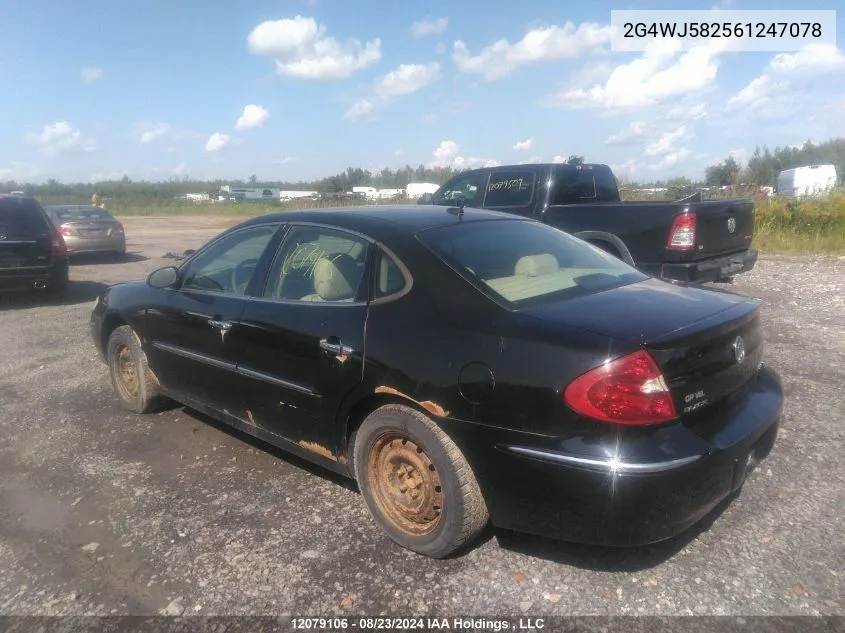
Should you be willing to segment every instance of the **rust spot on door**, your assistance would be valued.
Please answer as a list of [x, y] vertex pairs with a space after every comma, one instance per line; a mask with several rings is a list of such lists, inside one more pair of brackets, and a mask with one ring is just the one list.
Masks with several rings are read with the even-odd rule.
[[375, 389], [375, 393], [384, 393], [398, 396], [406, 399], [418, 405], [433, 415], [439, 417], [447, 417], [449, 412], [440, 405], [430, 400], [423, 401], [419, 401], [391, 387], [385, 386], [380, 386]]
[[327, 448], [314, 442], [310, 442], [302, 440], [298, 442], [301, 447], [334, 461], [338, 461], [338, 458]]

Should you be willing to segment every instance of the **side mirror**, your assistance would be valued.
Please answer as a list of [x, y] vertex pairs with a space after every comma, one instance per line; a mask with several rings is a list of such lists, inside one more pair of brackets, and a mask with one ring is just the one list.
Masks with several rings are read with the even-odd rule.
[[154, 271], [147, 277], [147, 284], [152, 287], [162, 289], [173, 287], [180, 279], [179, 269], [173, 266], [167, 266]]

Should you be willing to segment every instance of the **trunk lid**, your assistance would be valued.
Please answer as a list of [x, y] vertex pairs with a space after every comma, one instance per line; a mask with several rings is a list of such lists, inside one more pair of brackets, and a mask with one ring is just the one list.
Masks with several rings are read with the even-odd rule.
[[696, 215], [696, 248], [692, 259], [700, 259], [722, 254], [744, 251], [751, 247], [753, 234], [754, 214], [753, 200], [734, 199], [721, 201], [711, 201], [693, 204]]
[[14, 271], [29, 268], [41, 268], [49, 266], [52, 262], [51, 234], [52, 228], [38, 205], [31, 199], [0, 196], [0, 270]]
[[79, 221], [64, 222], [61, 226], [71, 228], [77, 236], [83, 239], [100, 239], [110, 236], [118, 224], [112, 220], [77, 220]]
[[737, 390], [746, 386], [756, 375], [763, 351], [763, 336], [759, 313], [760, 302], [731, 293], [653, 279], [648, 280], [578, 298], [549, 303], [520, 311], [532, 317], [602, 334], [620, 340], [638, 343], [650, 353], [663, 373], [679, 414], [683, 417], [691, 416], [714, 404], [721, 402]]

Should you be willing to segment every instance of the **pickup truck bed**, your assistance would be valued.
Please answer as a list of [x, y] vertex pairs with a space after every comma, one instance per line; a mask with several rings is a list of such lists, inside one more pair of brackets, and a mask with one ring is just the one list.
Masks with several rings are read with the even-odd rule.
[[753, 201], [749, 199], [661, 202], [621, 202], [615, 179], [607, 165], [540, 164], [503, 166], [463, 172], [443, 185], [430, 199], [433, 204], [453, 205], [461, 202], [468, 206], [486, 208], [535, 218], [577, 236], [617, 256], [652, 276], [692, 282], [722, 281], [754, 267], [758, 255], [751, 247], [754, 217]]

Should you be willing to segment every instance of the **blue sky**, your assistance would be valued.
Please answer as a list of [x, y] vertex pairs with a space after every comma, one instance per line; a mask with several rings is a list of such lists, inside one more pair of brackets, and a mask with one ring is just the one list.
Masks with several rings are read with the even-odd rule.
[[[787, 145], [845, 135], [845, 54], [841, 46], [815, 46], [793, 53], [757, 52], [727, 53], [705, 46], [690, 52], [611, 53], [608, 37], [611, 9], [673, 9], [678, 3], [629, 0], [625, 3], [548, 1], [518, 3], [495, 0], [420, 3], [365, 0], [252, 0], [248, 3], [150, 0], [137, 3], [91, 0], [83, 2], [7, 0], [4, 4], [0, 59], [0, 80], [5, 94], [0, 101], [0, 179], [83, 181], [122, 177], [158, 180], [174, 176], [298, 180], [331, 175], [351, 165], [372, 168], [425, 164], [466, 166], [551, 160], [574, 153], [612, 165], [621, 176], [643, 180], [679, 175], [700, 176], [706, 165], [731, 153], [743, 160], [756, 144]], [[720, 0], [723, 9], [836, 9], [838, 0], [803, 2]], [[710, 9], [716, 0], [684, 3], [684, 9]], [[844, 33], [845, 9], [837, 17], [839, 34]]]

